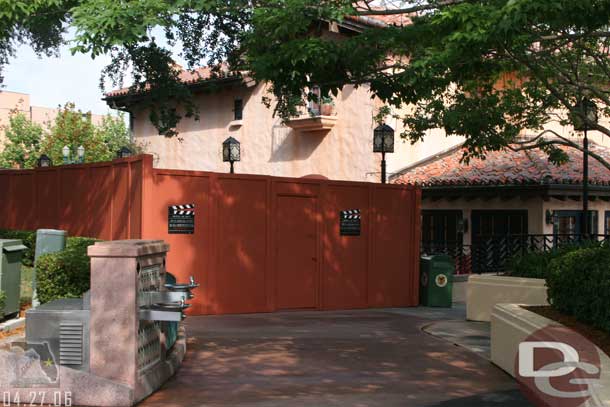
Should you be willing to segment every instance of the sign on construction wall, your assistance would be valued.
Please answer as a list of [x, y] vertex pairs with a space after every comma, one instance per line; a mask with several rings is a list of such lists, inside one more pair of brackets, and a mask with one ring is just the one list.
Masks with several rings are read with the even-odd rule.
[[195, 204], [182, 204], [180, 205], [172, 205], [168, 207], [168, 234], [193, 234], [195, 229]]
[[361, 232], [361, 215], [359, 209], [352, 209], [350, 210], [346, 210], [340, 211], [340, 236], [360, 236]]

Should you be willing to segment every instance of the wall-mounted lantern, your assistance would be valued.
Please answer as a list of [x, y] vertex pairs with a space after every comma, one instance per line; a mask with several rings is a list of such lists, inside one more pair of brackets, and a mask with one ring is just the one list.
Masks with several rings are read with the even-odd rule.
[[117, 151], [117, 158], [121, 159], [130, 157], [133, 153], [132, 152], [128, 147], [124, 146]]
[[467, 217], [466, 219], [463, 218], [458, 220], [457, 229], [458, 227], [458, 232], [463, 233], [468, 233], [468, 226], [469, 226]]
[[222, 146], [222, 150], [223, 162], [230, 162], [230, 173], [234, 173], [234, 162], [240, 161], [240, 143], [234, 137], [229, 137], [223, 142]]
[[[582, 98], [574, 107], [574, 112], [571, 116], [574, 128], [577, 131], [586, 131], [591, 129], [590, 123], [594, 125], [598, 123], [598, 108], [595, 102], [586, 98]], [[587, 120], [583, 120], [584, 116]]]
[[374, 129], [373, 148], [374, 152], [382, 154], [381, 169], [381, 183], [386, 184], [386, 168], [385, 153], [394, 153], [394, 129], [384, 123], [380, 125]]
[[545, 221], [547, 225], [553, 225], [554, 223], [554, 212], [548, 209], [547, 209], [545, 213]]
[[46, 154], [42, 154], [37, 161], [37, 167], [41, 168], [45, 168], [53, 166], [52, 165], [52, 160]]

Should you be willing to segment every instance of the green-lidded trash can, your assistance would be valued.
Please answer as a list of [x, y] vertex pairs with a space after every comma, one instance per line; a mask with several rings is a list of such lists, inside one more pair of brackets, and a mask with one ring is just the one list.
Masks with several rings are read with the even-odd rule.
[[11, 239], [0, 239], [1, 260], [0, 263], [0, 290], [2, 290], [5, 296], [4, 307], [0, 311], [0, 318], [5, 317], [9, 318], [18, 316], [20, 309], [20, 295], [21, 273], [21, 260], [23, 252], [27, 247], [23, 244], [21, 240]]
[[420, 304], [425, 306], [434, 307], [452, 307], [452, 283], [454, 271], [454, 261], [450, 256], [444, 255], [433, 255], [431, 256], [422, 256], [420, 260]]
[[[67, 232], [62, 230], [48, 229], [37, 229], [36, 235], [35, 262], [41, 255], [63, 251], [66, 245]], [[37, 295], [36, 284], [36, 273], [34, 269], [33, 281], [32, 282], [33, 294], [32, 303], [33, 307], [40, 305]]]

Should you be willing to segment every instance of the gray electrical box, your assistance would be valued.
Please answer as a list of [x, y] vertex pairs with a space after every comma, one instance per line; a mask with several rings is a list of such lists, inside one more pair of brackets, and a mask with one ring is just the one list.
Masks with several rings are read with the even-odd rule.
[[[35, 263], [41, 255], [63, 251], [66, 245], [67, 232], [62, 230], [48, 229], [38, 229], [36, 233]], [[40, 304], [37, 297], [36, 282], [36, 271], [34, 270], [32, 285], [33, 291], [32, 304], [34, 308]]]
[[90, 297], [88, 291], [83, 298], [75, 299], [59, 299], [42, 305], [34, 309], [28, 310], [26, 314], [26, 339], [28, 347], [36, 349], [41, 346], [47, 347], [55, 365], [69, 366], [74, 369], [89, 371], [89, 332], [90, 310]]
[[65, 249], [67, 232], [62, 230], [46, 229], [38, 229], [36, 233], [36, 238], [35, 261], [43, 254], [59, 252]]
[[20, 295], [21, 273], [21, 260], [23, 252], [27, 247], [23, 245], [21, 240], [7, 239], [0, 239], [1, 260], [0, 263], [0, 289], [5, 293], [5, 304], [4, 309], [0, 310], [0, 317], [4, 316], [8, 318], [18, 316], [20, 309]]

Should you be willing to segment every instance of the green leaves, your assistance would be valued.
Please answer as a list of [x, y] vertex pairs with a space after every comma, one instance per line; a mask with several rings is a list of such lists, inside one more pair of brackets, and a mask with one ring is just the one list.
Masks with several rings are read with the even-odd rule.
[[85, 150], [84, 162], [91, 162], [106, 161], [114, 159], [119, 148], [123, 146], [130, 147], [135, 153], [140, 149], [130, 141], [129, 132], [125, 125], [124, 118], [107, 116], [102, 119], [102, 123], [98, 127], [93, 123], [89, 112], [84, 113], [76, 109], [74, 105], [70, 103], [61, 108], [55, 120], [50, 127], [49, 132], [45, 137], [41, 151], [50, 157], [55, 165], [61, 164], [63, 160], [62, 147], [68, 146], [74, 160], [78, 146], [83, 146]]
[[33, 123], [22, 113], [13, 112], [9, 118], [9, 122], [5, 129], [5, 134], [4, 147], [0, 153], [0, 168], [33, 168], [41, 153], [43, 132], [43, 128], [40, 125]]
[[604, 246], [581, 249], [567, 253], [551, 262], [547, 276], [547, 281], [549, 301], [554, 308], [567, 315], [572, 315], [582, 322], [590, 324], [595, 327], [610, 332], [610, 309], [607, 305], [610, 300], [610, 249]]
[[165, 27], [171, 25], [171, 16], [179, 11], [170, 2], [158, 0], [139, 1], [129, 0], [84, 0], [70, 10], [74, 25], [77, 29], [74, 51], [89, 53], [94, 57], [107, 53], [115, 46], [124, 46], [148, 40], [147, 31], [156, 26]]
[[13, 113], [5, 130], [6, 141], [4, 143], [4, 149], [0, 153], [0, 168], [34, 168], [41, 154], [47, 154], [53, 161], [54, 165], [60, 165], [63, 161], [62, 147], [68, 146], [74, 156], [79, 145], [85, 147], [85, 162], [107, 161], [116, 157], [116, 153], [121, 147], [126, 146], [136, 153], [143, 150], [131, 141], [129, 131], [126, 127], [124, 117], [104, 116], [100, 125], [96, 125], [92, 122], [90, 113], [85, 113], [75, 109], [74, 105], [69, 103], [59, 110], [58, 114], [54, 121], [49, 124], [47, 129], [30, 121], [23, 113]]
[[78, 237], [68, 237], [65, 250], [56, 253], [46, 254], [40, 257], [36, 263], [37, 292], [40, 303], [45, 303], [62, 298], [79, 298], [90, 288], [90, 259], [87, 254], [87, 250], [88, 246], [93, 245], [97, 240], [88, 238]]
[[[226, 62], [234, 73], [247, 71], [258, 81], [270, 83], [274, 109], [283, 118], [291, 117], [312, 95], [310, 89], [319, 85], [324, 96], [335, 95], [346, 85], [368, 85], [373, 95], [398, 112], [402, 112], [406, 129], [402, 136], [412, 141], [421, 140], [430, 129], [443, 128], [447, 133], [465, 137], [469, 156], [484, 156], [485, 151], [503, 149], [526, 129], [537, 131], [553, 121], [569, 123], [569, 116], [559, 117], [587, 92], [605, 114], [610, 111], [606, 85], [610, 80], [608, 25], [610, 10], [610, 0], [493, 0], [457, 2], [451, 5], [434, 1], [428, 3], [438, 6], [418, 15], [410, 15], [412, 24], [396, 25], [362, 24], [357, 3], [344, 0], [51, 0], [0, 0], [0, 66], [6, 64], [15, 44], [29, 41], [38, 52], [53, 52], [63, 41], [63, 31], [68, 24], [78, 29], [72, 52], [111, 55], [112, 63], [104, 70], [101, 84], [107, 79], [115, 86], [121, 86], [128, 71], [143, 109], [151, 111], [149, 117], [161, 135], [174, 136], [177, 123], [184, 117], [199, 117], [191, 89], [181, 82], [173, 64], [172, 45], [180, 46], [189, 69], [203, 64], [217, 67]], [[549, 147], [548, 152], [553, 163], [563, 161], [557, 152]], [[597, 129], [610, 136], [610, 129], [602, 126]]]
[[1, 319], [4, 315], [4, 311], [6, 298], [4, 291], [0, 290], [0, 317]]

